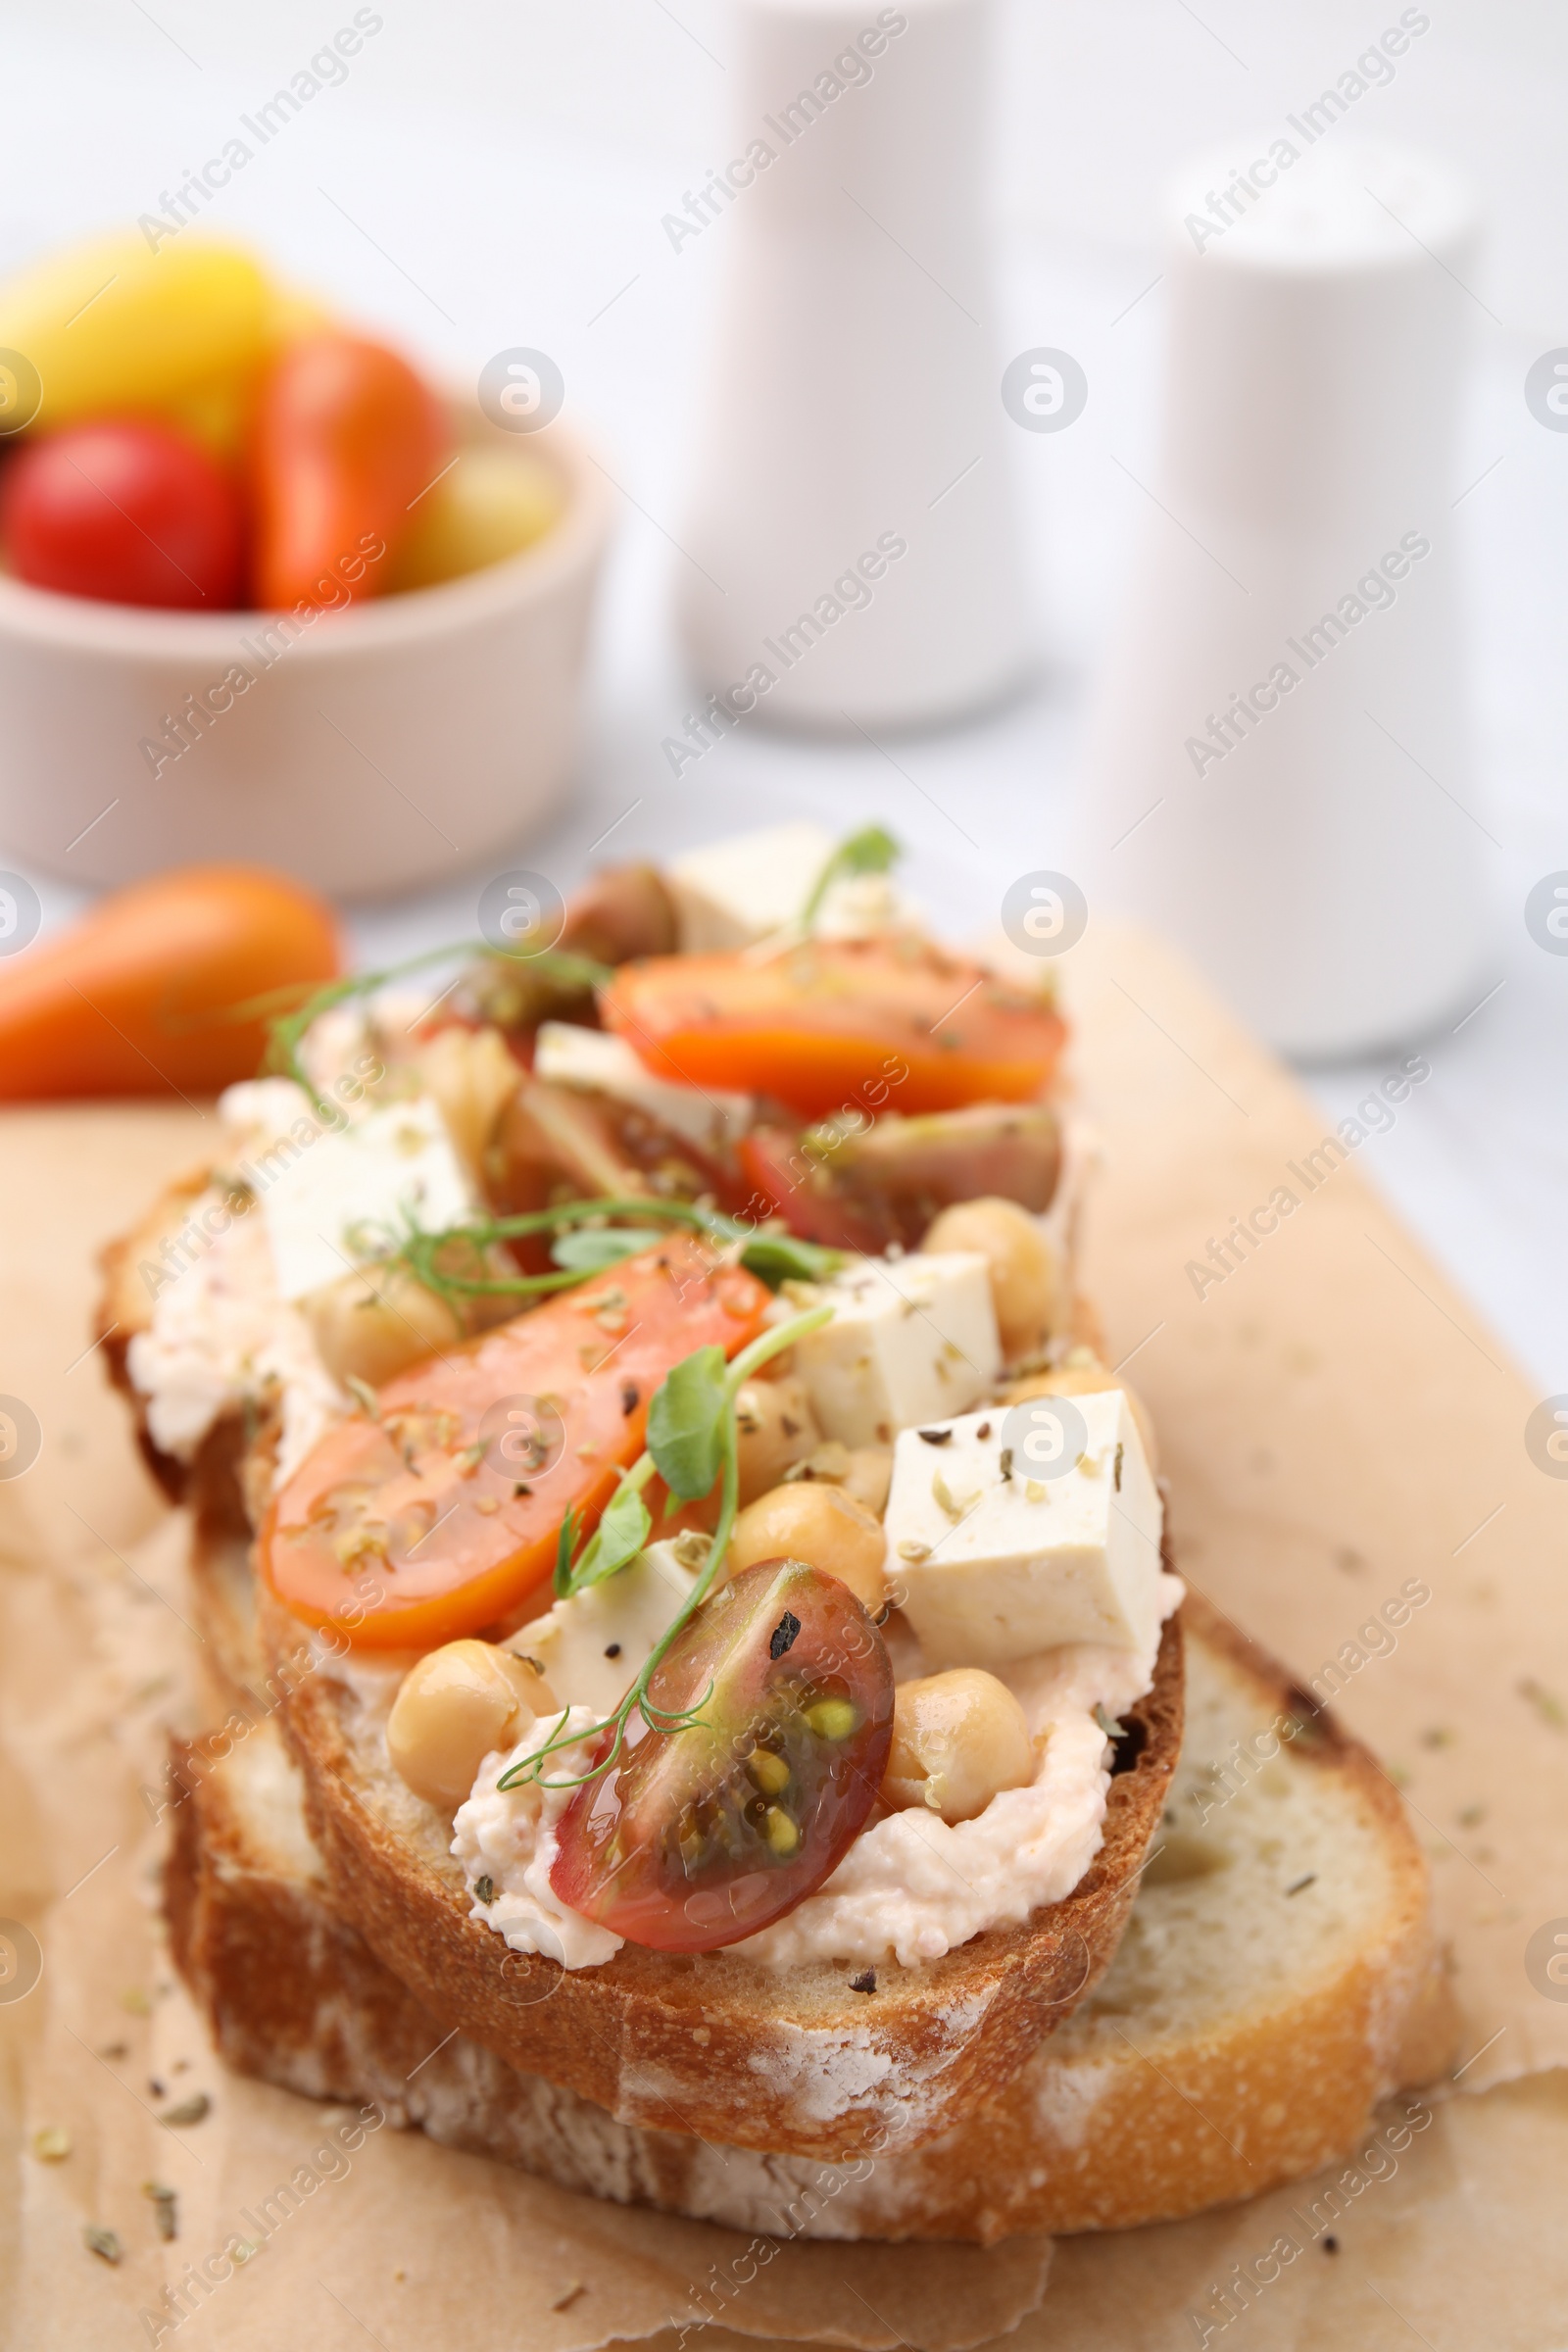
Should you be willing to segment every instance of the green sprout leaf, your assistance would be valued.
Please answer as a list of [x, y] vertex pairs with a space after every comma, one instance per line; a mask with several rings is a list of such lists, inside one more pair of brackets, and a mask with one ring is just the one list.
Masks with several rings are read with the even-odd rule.
[[666, 1487], [686, 1500], [709, 1494], [719, 1473], [726, 1414], [729, 1402], [726, 1361], [721, 1348], [710, 1345], [675, 1365], [651, 1398], [648, 1422], [648, 1448]]
[[817, 1283], [829, 1281], [844, 1263], [844, 1252], [785, 1235], [760, 1235], [742, 1250], [740, 1263], [774, 1291], [786, 1279]]
[[618, 1487], [603, 1512], [598, 1528], [570, 1574], [568, 1592], [575, 1592], [606, 1580], [625, 1567], [643, 1550], [651, 1533], [651, 1517], [636, 1487], [628, 1481]]
[[571, 1590], [572, 1553], [576, 1539], [577, 1526], [573, 1509], [568, 1505], [559, 1533], [557, 1553], [552, 1588], [558, 1597], [565, 1597]]
[[839, 880], [858, 875], [888, 871], [903, 855], [902, 845], [883, 827], [875, 823], [848, 837], [832, 854], [815, 882], [800, 916], [801, 929], [810, 932], [829, 890]]
[[647, 1250], [658, 1237], [647, 1228], [603, 1227], [563, 1233], [556, 1239], [551, 1250], [552, 1261], [559, 1267], [586, 1275], [601, 1270]]

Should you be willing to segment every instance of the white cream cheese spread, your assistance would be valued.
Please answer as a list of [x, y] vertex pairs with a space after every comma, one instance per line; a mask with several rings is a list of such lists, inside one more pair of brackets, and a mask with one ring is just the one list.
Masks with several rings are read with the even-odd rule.
[[220, 1099], [225, 1156], [213, 1184], [192, 1201], [179, 1234], [143, 1275], [155, 1291], [150, 1326], [132, 1339], [126, 1355], [130, 1380], [147, 1401], [148, 1432], [160, 1450], [188, 1463], [220, 1417], [247, 1406], [280, 1406], [281, 1432], [274, 1476], [280, 1482], [293, 1473], [333, 1420], [353, 1407], [323, 1362], [299, 1300], [353, 1271], [356, 1216], [376, 1229], [364, 1254], [374, 1255], [400, 1214], [427, 1226], [459, 1221], [474, 1204], [436, 1104], [426, 1095], [374, 1103], [346, 1060], [364, 1030], [342, 1022], [332, 1054], [315, 1053], [335, 1114], [323, 1122], [301, 1087], [285, 1078], [235, 1084]]
[[149, 1328], [133, 1336], [126, 1355], [130, 1380], [146, 1400], [147, 1428], [155, 1446], [178, 1461], [191, 1461], [213, 1426], [226, 1413], [279, 1398], [282, 1423], [276, 1475], [286, 1478], [350, 1403], [322, 1364], [303, 1313], [279, 1298], [267, 1229], [253, 1199], [236, 1211], [234, 1197], [214, 1186], [193, 1200], [185, 1229], [200, 1235], [207, 1246], [173, 1270], [158, 1289]]
[[[1018, 1697], [1040, 1749], [1040, 1767], [1031, 1785], [998, 1794], [977, 1818], [953, 1826], [921, 1808], [889, 1813], [860, 1834], [827, 1881], [774, 1925], [728, 1948], [778, 1968], [813, 1961], [920, 1964], [1067, 1896], [1082, 1879], [1099, 1849], [1109, 1785], [1109, 1743], [1095, 1709], [1113, 1719], [1151, 1689], [1159, 1637], [1139, 1652], [1079, 1643], [1040, 1654], [998, 1671]], [[549, 1732], [539, 1723], [511, 1754], [486, 1758], [472, 1795], [456, 1815], [453, 1853], [463, 1864], [470, 1895], [480, 1875], [490, 1878], [496, 1899], [473, 1908], [520, 1950], [548, 1952], [569, 1968], [602, 1965], [622, 1939], [565, 1910], [547, 1884], [566, 1795], [521, 1787], [503, 1792], [495, 1785], [511, 1763], [534, 1751]], [[1161, 1572], [1157, 1604], [1161, 1626], [1184, 1596], [1180, 1579]], [[588, 1709], [572, 1708], [567, 1723], [587, 1728], [595, 1719]], [[578, 1764], [552, 1768], [564, 1774], [586, 1769]]]
[[[588, 1770], [592, 1750], [580, 1741], [555, 1750], [539, 1781], [501, 1791], [496, 1784], [511, 1768], [534, 1754], [559, 1728], [582, 1734], [601, 1720], [590, 1707], [573, 1706], [563, 1714], [537, 1719], [514, 1747], [486, 1756], [471, 1793], [455, 1815], [452, 1855], [462, 1863], [472, 1901], [472, 1914], [504, 1936], [511, 1949], [552, 1957], [569, 1969], [603, 1965], [620, 1948], [622, 1938], [572, 1911], [554, 1893], [549, 1875], [556, 1856], [556, 1826], [575, 1791], [567, 1783]], [[475, 1888], [482, 1878], [494, 1888], [492, 1899], [481, 1900]]]

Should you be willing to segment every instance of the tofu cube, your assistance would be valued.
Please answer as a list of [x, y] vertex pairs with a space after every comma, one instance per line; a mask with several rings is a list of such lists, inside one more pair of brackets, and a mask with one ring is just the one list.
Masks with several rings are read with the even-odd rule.
[[954, 1420], [949, 1437], [934, 1446], [915, 1429], [898, 1437], [886, 1522], [889, 1570], [931, 1671], [966, 1666], [995, 1667], [1061, 1644], [1083, 1642], [1151, 1653], [1158, 1636], [1162, 1507], [1123, 1391], [1074, 1396], [1089, 1435], [1076, 1466], [1051, 1481], [1028, 1478], [1026, 1461], [1003, 1460], [1005, 1410]]
[[604, 1093], [638, 1109], [707, 1152], [722, 1152], [738, 1141], [752, 1122], [752, 1101], [748, 1095], [684, 1085], [657, 1077], [644, 1066], [633, 1048], [621, 1037], [567, 1023], [546, 1022], [538, 1028], [533, 1072], [541, 1080]]
[[538, 1663], [560, 1705], [586, 1705], [605, 1717], [612, 1713], [640, 1672], [693, 1588], [696, 1576], [678, 1563], [671, 1543], [656, 1543], [618, 1573], [569, 1597], [557, 1600], [548, 1613], [523, 1625], [510, 1640], [510, 1648]]
[[986, 1259], [974, 1252], [950, 1252], [858, 1261], [814, 1294], [816, 1300], [834, 1304], [833, 1320], [795, 1344], [796, 1364], [825, 1436], [853, 1447], [891, 1444], [902, 1428], [961, 1413], [993, 1388], [1003, 1363]]
[[422, 1096], [378, 1106], [347, 1128], [324, 1131], [314, 1117], [301, 1117], [239, 1167], [259, 1191], [280, 1295], [286, 1300], [298, 1299], [339, 1279], [359, 1264], [396, 1249], [408, 1224], [430, 1233], [464, 1222], [474, 1214], [473, 1193], [433, 1098]]
[[682, 953], [723, 952], [751, 946], [798, 919], [838, 843], [824, 827], [804, 821], [754, 832], [684, 853], [668, 863], [664, 875], [675, 902]]

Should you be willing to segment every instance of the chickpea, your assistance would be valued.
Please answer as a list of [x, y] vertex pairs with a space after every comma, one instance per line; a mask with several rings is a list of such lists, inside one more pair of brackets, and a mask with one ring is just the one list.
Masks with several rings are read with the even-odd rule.
[[417, 1661], [405, 1677], [388, 1719], [387, 1738], [392, 1764], [415, 1794], [437, 1806], [455, 1807], [468, 1795], [483, 1756], [518, 1738], [534, 1715], [557, 1711], [551, 1688], [531, 1666], [509, 1650], [471, 1638], [445, 1644]]
[[309, 1297], [303, 1304], [317, 1349], [333, 1378], [342, 1384], [352, 1377], [376, 1388], [407, 1366], [451, 1345], [463, 1336], [463, 1325], [451, 1307], [404, 1269], [370, 1269], [347, 1275]]
[[873, 1514], [841, 1488], [821, 1482], [798, 1481], [776, 1487], [740, 1513], [735, 1523], [725, 1565], [730, 1576], [760, 1560], [783, 1556], [799, 1559], [845, 1582], [874, 1618], [886, 1603], [885, 1532]]
[[744, 1507], [779, 1484], [788, 1468], [810, 1454], [821, 1444], [821, 1434], [803, 1382], [797, 1377], [750, 1381], [739, 1390], [736, 1402], [738, 1441], [739, 1496]]
[[981, 1669], [964, 1668], [902, 1684], [896, 1689], [893, 1737], [881, 1792], [884, 1802], [897, 1809], [926, 1806], [951, 1824], [976, 1818], [1002, 1790], [1028, 1785], [1036, 1776], [1037, 1756], [1024, 1712], [1016, 1697], [998, 1678]]
[[873, 1446], [852, 1448], [839, 1440], [824, 1440], [785, 1474], [789, 1484], [801, 1480], [826, 1483], [841, 1487], [879, 1518], [884, 1515], [891, 1482], [893, 1454], [891, 1446]]
[[1097, 1360], [1088, 1349], [1075, 1348], [1064, 1363], [1051, 1371], [1031, 1375], [1004, 1390], [1003, 1402], [1009, 1405], [1047, 1395], [1073, 1396], [1122, 1390], [1141, 1440], [1152, 1477], [1158, 1474], [1158, 1448], [1153, 1423], [1145, 1400], [1131, 1385]]
[[1055, 1251], [1034, 1216], [1012, 1200], [989, 1196], [948, 1207], [937, 1216], [920, 1243], [923, 1252], [973, 1251], [987, 1258], [993, 1298], [1004, 1357], [1013, 1360], [1033, 1352], [1054, 1333], [1067, 1305]]

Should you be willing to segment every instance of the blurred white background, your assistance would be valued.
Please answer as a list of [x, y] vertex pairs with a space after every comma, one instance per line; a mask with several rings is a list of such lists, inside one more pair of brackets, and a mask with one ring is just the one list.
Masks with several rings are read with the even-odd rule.
[[[673, 252], [660, 221], [726, 157], [727, 13], [717, 0], [474, 0], [460, 10], [378, 0], [379, 24], [339, 86], [321, 91], [211, 203], [212, 229], [252, 239], [283, 270], [461, 379], [508, 345], [545, 348], [564, 370], [569, 414], [596, 431], [627, 504], [598, 631], [587, 752], [577, 800], [527, 857], [568, 885], [591, 855], [647, 853], [799, 810], [837, 825], [880, 813], [911, 847], [910, 880], [947, 929], [988, 922], [1007, 879], [1053, 860], [1073, 780], [1084, 696], [1124, 571], [1157, 430], [1162, 315], [1153, 217], [1159, 185], [1186, 155], [1309, 105], [1401, 12], [1382, 0], [998, 0], [991, 198], [1005, 355], [1043, 343], [1073, 352], [1090, 379], [1089, 408], [1068, 433], [1018, 436], [1015, 463], [1039, 608], [1040, 669], [1030, 691], [981, 722], [875, 752], [743, 729], [675, 781], [660, 745], [692, 703], [669, 630], [669, 593], [725, 224]], [[1502, 865], [1490, 1000], [1421, 1044], [1435, 1077], [1359, 1159], [1546, 1390], [1568, 1390], [1568, 1261], [1557, 1238], [1568, 1189], [1568, 960], [1542, 954], [1523, 929], [1525, 891], [1568, 858], [1560, 648], [1568, 606], [1568, 435], [1544, 430], [1524, 406], [1523, 377], [1540, 353], [1568, 342], [1568, 15], [1545, 0], [1432, 0], [1430, 28], [1356, 107], [1356, 133], [1425, 147], [1472, 176], [1491, 224], [1485, 259], [1463, 299], [1475, 324], [1474, 372], [1454, 495], [1470, 551], [1474, 689], [1484, 812]], [[50, 12], [5, 6], [3, 266], [151, 210], [355, 15], [347, 1], [92, 0]], [[471, 928], [474, 881], [444, 878], [434, 833], [429, 896], [354, 915], [359, 945], [375, 958]], [[1366, 1071], [1307, 1074], [1331, 1118], [1365, 1091]], [[51, 920], [75, 902], [40, 876]]]

